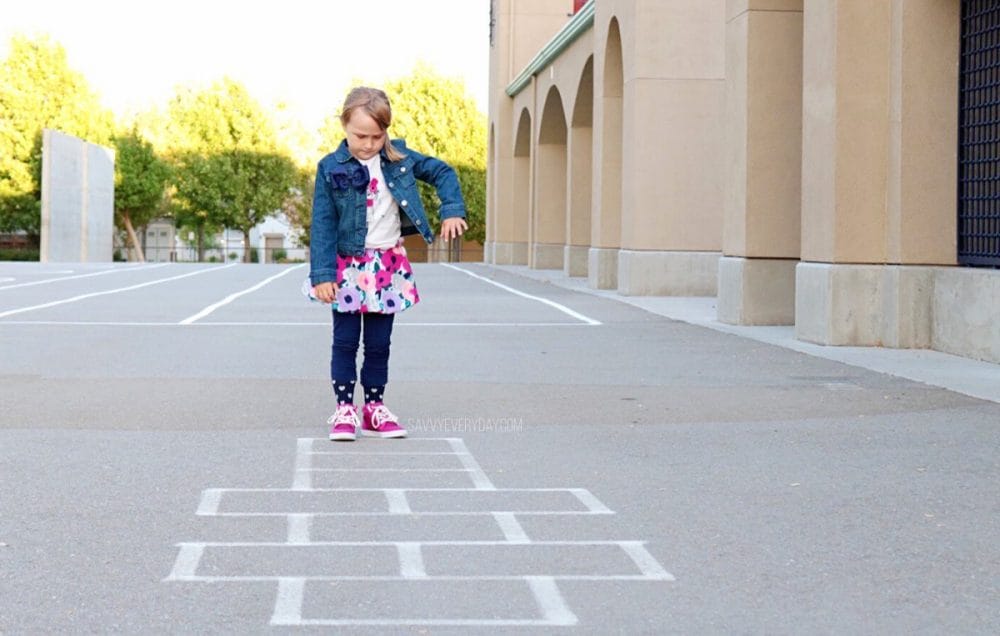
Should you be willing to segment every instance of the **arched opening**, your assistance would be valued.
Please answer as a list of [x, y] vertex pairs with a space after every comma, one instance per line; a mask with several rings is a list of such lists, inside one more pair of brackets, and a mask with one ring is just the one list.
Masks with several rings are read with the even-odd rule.
[[513, 164], [512, 208], [509, 214], [504, 216], [505, 223], [504, 232], [511, 244], [509, 263], [527, 265], [528, 257], [527, 249], [531, 215], [531, 119], [528, 109], [523, 109], [520, 115], [515, 136]]
[[541, 116], [535, 170], [535, 215], [531, 244], [529, 266], [540, 269], [562, 269], [564, 256], [567, 204], [567, 126], [562, 100], [557, 89], [553, 86], [547, 93]]
[[587, 61], [581, 74], [573, 109], [567, 147], [567, 154], [569, 163], [567, 179], [568, 205], [566, 234], [567, 242], [564, 261], [564, 272], [570, 276], [587, 276], [589, 247], [591, 243], [591, 226], [593, 158], [593, 55]]

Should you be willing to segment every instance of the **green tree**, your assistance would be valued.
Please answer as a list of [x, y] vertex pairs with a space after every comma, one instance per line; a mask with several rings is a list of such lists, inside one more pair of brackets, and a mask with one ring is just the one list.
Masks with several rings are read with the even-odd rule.
[[44, 128], [52, 128], [94, 143], [108, 145], [113, 131], [113, 114], [101, 105], [97, 96], [89, 87], [84, 76], [70, 68], [64, 48], [45, 37], [34, 39], [21, 36], [11, 38], [8, 57], [0, 63], [0, 232], [24, 231], [37, 238], [40, 230], [40, 217], [42, 133]]
[[293, 196], [297, 176], [295, 166], [286, 148], [281, 144], [274, 124], [266, 112], [240, 83], [225, 78], [204, 90], [180, 89], [168, 106], [163, 131], [158, 136], [175, 163], [175, 216], [179, 225], [196, 228], [198, 235], [199, 258], [203, 257], [205, 229], [228, 227], [240, 229], [244, 236], [244, 262], [250, 260], [249, 231], [268, 215], [284, 207], [287, 198]]
[[169, 164], [157, 155], [151, 143], [142, 138], [134, 128], [115, 137], [114, 144], [116, 150], [115, 173], [115, 220], [117, 226], [125, 231], [130, 248], [139, 262], [146, 260], [136, 234], [135, 227], [145, 227], [160, 211], [170, 173]]
[[[486, 167], [487, 153], [487, 122], [462, 80], [441, 75], [427, 64], [417, 63], [410, 75], [389, 81], [383, 85], [392, 105], [393, 121], [389, 131], [392, 138], [405, 138], [408, 147], [424, 154], [436, 156], [453, 166], [458, 174], [467, 208], [469, 228], [464, 237], [481, 242], [485, 241]], [[337, 114], [324, 121], [320, 134], [326, 147], [333, 149], [344, 136]], [[430, 215], [436, 233], [439, 229], [439, 220], [436, 214], [440, 204], [431, 186], [420, 183], [421, 194], [425, 208]]]
[[305, 246], [309, 246], [309, 234], [308, 230], [311, 224], [311, 216], [315, 177], [315, 165], [306, 167], [299, 167], [297, 171], [296, 180], [291, 196], [284, 201], [283, 212], [290, 225], [301, 230], [301, 243]]

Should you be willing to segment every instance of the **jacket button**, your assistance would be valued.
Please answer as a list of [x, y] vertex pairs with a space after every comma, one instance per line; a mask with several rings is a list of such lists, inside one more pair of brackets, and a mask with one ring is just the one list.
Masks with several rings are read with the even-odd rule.
[[390, 188], [394, 188], [394, 182], [389, 181], [388, 185]]
[[407, 200], [403, 199], [400, 203], [401, 206], [406, 207], [408, 204]]
[[400, 170], [402, 174], [406, 172], [406, 167], [404, 166], [403, 168], [402, 166]]

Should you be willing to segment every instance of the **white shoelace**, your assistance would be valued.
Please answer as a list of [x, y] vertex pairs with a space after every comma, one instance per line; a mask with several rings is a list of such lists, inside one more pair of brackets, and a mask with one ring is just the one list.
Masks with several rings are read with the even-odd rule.
[[371, 424], [374, 429], [379, 429], [384, 421], [397, 421], [396, 417], [385, 405], [379, 405], [372, 411]]
[[342, 424], [348, 424], [355, 427], [358, 427], [358, 418], [355, 410], [345, 406], [346, 407], [339, 407], [335, 413], [329, 418], [327, 423], [336, 426]]

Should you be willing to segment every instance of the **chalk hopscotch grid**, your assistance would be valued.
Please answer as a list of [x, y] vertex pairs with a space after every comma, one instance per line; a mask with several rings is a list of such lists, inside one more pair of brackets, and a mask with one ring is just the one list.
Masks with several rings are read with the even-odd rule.
[[[523, 515], [615, 515], [586, 488], [496, 488], [460, 438], [420, 438], [411, 441], [448, 442], [452, 452], [410, 451], [315, 451], [314, 443], [324, 438], [298, 438], [293, 481], [291, 488], [208, 488], [203, 491], [196, 515], [213, 517], [247, 517], [278, 516], [287, 517], [287, 537], [285, 542], [225, 542], [195, 541], [177, 543], [178, 555], [171, 572], [164, 580], [171, 582], [248, 582], [275, 581], [278, 587], [270, 624], [276, 626], [566, 626], [578, 624], [578, 619], [566, 603], [558, 587], [557, 581], [673, 581], [674, 577], [648, 552], [643, 541], [626, 540], [570, 541], [534, 541], [516, 519]], [[535, 598], [540, 618], [508, 619], [480, 618], [445, 619], [405, 618], [378, 618], [312, 619], [301, 616], [306, 583], [312, 581], [399, 581], [432, 583], [439, 581], [523, 581]], [[530, 546], [617, 547], [635, 565], [636, 573], [627, 574], [483, 575], [428, 575], [424, 561], [424, 547], [462, 547], [467, 546], [490, 547]], [[399, 575], [315, 575], [301, 576], [255, 575], [205, 576], [197, 573], [206, 550], [214, 548], [277, 548], [281, 547], [308, 548], [374, 547], [393, 548], [397, 555]], [[441, 515], [485, 515], [493, 518], [505, 538], [501, 541], [446, 540], [402, 541], [313, 541], [310, 536], [313, 519], [325, 516], [404, 516]], [[419, 469], [391, 469], [402, 474], [417, 470], [425, 472], [465, 472], [472, 483], [472, 488], [313, 488], [312, 474], [329, 471], [362, 472], [384, 469], [360, 468], [318, 468], [313, 466], [314, 456], [335, 455], [455, 455], [463, 468]], [[286, 512], [255, 511], [223, 512], [220, 508], [225, 493], [362, 493], [379, 492], [385, 497], [385, 510], [352, 511]], [[580, 510], [480, 510], [414, 511], [407, 494], [420, 492], [491, 493], [568, 493], [583, 506]]]

